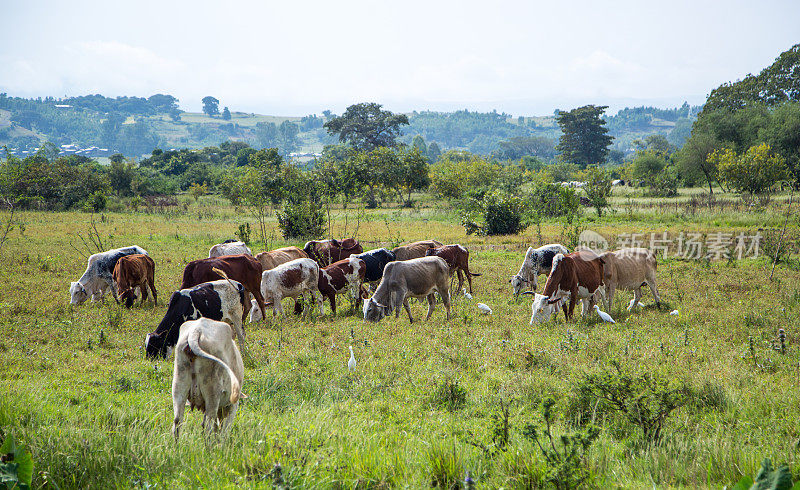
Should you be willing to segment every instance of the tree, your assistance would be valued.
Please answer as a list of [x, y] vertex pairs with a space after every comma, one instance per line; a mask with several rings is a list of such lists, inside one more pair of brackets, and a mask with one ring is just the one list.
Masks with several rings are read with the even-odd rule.
[[637, 150], [646, 151], [650, 151], [659, 154], [667, 155], [673, 153], [677, 148], [670, 144], [667, 138], [660, 134], [653, 134], [646, 137], [644, 140], [640, 139], [634, 140], [633, 143]]
[[511, 160], [515, 160], [525, 156], [534, 156], [545, 159], [551, 159], [556, 155], [555, 141], [549, 138], [537, 136], [523, 137], [511, 137], [508, 141], [502, 141], [498, 143], [499, 149], [496, 153], [499, 158]]
[[276, 147], [278, 143], [278, 139], [279, 135], [277, 127], [273, 122], [260, 122], [256, 124], [255, 135], [258, 145], [262, 148], [267, 148]]
[[222, 114], [222, 119], [225, 120], [231, 120], [231, 114], [228, 107], [226, 106], [223, 111]]
[[118, 155], [121, 157], [120, 153], [112, 156], [109, 168], [109, 177], [111, 188], [120, 196], [126, 196], [132, 194], [132, 189], [131, 185], [134, 179], [136, 171], [132, 161], [127, 161], [123, 158], [114, 158]]
[[211, 96], [207, 96], [202, 99], [203, 107], [203, 112], [207, 114], [209, 117], [213, 117], [219, 114], [218, 104], [219, 106], [219, 100]]
[[709, 193], [713, 195], [713, 184], [717, 179], [717, 166], [715, 160], [711, 160], [707, 157], [721, 144], [712, 134], [702, 133], [694, 134], [694, 131], [692, 136], [681, 149], [677, 156], [678, 166], [684, 182], [691, 184], [702, 179], [704, 179], [709, 188]]
[[442, 152], [438, 144], [434, 141], [429, 144], [427, 150], [428, 163], [433, 164], [437, 162], [441, 156]]
[[596, 166], [593, 166], [588, 169], [586, 183], [584, 190], [591, 204], [597, 210], [598, 217], [602, 216], [602, 210], [608, 206], [608, 199], [611, 195], [612, 187], [609, 172], [601, 169]]
[[560, 153], [560, 158], [564, 161], [578, 164], [581, 168], [604, 163], [608, 154], [612, 137], [607, 135], [608, 130], [605, 126], [605, 122], [601, 117], [607, 106], [586, 105], [567, 112], [559, 112], [556, 117], [558, 123], [562, 131], [562, 135], [556, 148]]
[[709, 160], [715, 160], [718, 166], [721, 179], [738, 192], [745, 192], [753, 195], [766, 193], [777, 183], [788, 178], [785, 160], [782, 156], [772, 152], [770, 147], [765, 143], [752, 147], [739, 156], [732, 150], [726, 149], [716, 151], [709, 156]]
[[343, 115], [329, 119], [324, 125], [330, 135], [338, 135], [339, 142], [347, 142], [359, 151], [371, 151], [380, 147], [393, 147], [397, 145], [396, 138], [402, 134], [400, 126], [409, 124], [408, 117], [402, 114], [394, 114], [389, 111], [381, 109], [382, 105], [375, 103], [361, 103], [349, 106]]
[[298, 146], [297, 136], [299, 132], [298, 125], [288, 120], [284, 120], [278, 128], [278, 131], [280, 135], [281, 144], [280, 145], [284, 152], [287, 153], [294, 151]]
[[764, 103], [768, 106], [776, 106], [788, 101], [800, 101], [800, 48], [800, 44], [796, 44], [786, 51], [780, 54], [773, 64], [763, 70], [757, 75], [749, 75], [742, 80], [731, 83], [725, 83], [711, 92], [698, 119], [702, 118], [704, 114], [723, 109], [734, 111], [741, 109], [755, 103]]
[[631, 178], [642, 183], [650, 183], [655, 180], [656, 176], [664, 170], [668, 163], [664, 156], [660, 153], [652, 150], [639, 150], [631, 163]]
[[404, 206], [412, 206], [411, 195], [412, 191], [426, 189], [430, 183], [429, 170], [429, 166], [425, 157], [421, 151], [414, 146], [411, 150], [403, 152], [401, 156], [402, 170], [399, 181], [400, 185], [407, 193], [407, 198]]
[[421, 135], [417, 134], [413, 138], [411, 146], [414, 148], [418, 149], [420, 154], [427, 160], [428, 157], [427, 152], [427, 146], [424, 139]]

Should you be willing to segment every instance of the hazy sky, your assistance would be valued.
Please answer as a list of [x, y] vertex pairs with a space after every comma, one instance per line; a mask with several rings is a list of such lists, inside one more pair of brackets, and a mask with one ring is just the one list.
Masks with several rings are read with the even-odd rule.
[[123, 2], [0, 0], [0, 92], [18, 96], [67, 96], [97, 93], [109, 96], [167, 93], [178, 97], [184, 110], [199, 110], [202, 96], [213, 95], [232, 110], [280, 115], [302, 115], [330, 109], [338, 113], [353, 102], [376, 101], [395, 111], [471, 109], [504, 111], [516, 115], [539, 115], [588, 103], [609, 105], [615, 110], [628, 105], [676, 106], [683, 102], [702, 103], [712, 88], [761, 70], [783, 51], [800, 41], [800, 3], [796, 1], [560, 1], [308, 1], [138, 1]]

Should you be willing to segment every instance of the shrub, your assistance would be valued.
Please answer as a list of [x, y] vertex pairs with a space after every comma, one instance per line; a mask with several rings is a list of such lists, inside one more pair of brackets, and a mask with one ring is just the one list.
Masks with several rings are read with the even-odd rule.
[[283, 207], [283, 212], [276, 212], [279, 226], [284, 239], [303, 238], [314, 238], [324, 235], [326, 228], [326, 221], [324, 209], [309, 200], [296, 201], [288, 200]]
[[603, 170], [596, 167], [592, 167], [587, 170], [587, 183], [584, 189], [591, 205], [596, 209], [599, 218], [602, 214], [602, 210], [608, 206], [608, 199], [611, 195], [612, 188], [610, 175], [608, 171]]
[[584, 374], [577, 386], [575, 400], [589, 400], [596, 409], [598, 414], [613, 412], [620, 413], [628, 422], [637, 426], [641, 429], [645, 440], [649, 442], [660, 441], [664, 424], [671, 413], [686, 404], [692, 392], [684, 383], [673, 380], [663, 375], [642, 370], [638, 372], [622, 366], [617, 361], [611, 361], [612, 369], [604, 368], [597, 372]]
[[236, 234], [237, 238], [245, 244], [249, 244], [251, 240], [251, 228], [249, 223], [239, 224]]
[[580, 207], [580, 200], [574, 189], [562, 187], [551, 183], [541, 182], [534, 185], [532, 190], [527, 198], [528, 204], [537, 215], [544, 217], [557, 217], [569, 214], [577, 214]]
[[542, 402], [542, 409], [545, 426], [542, 430], [534, 424], [527, 424], [523, 431], [523, 435], [528, 439], [535, 442], [545, 459], [547, 466], [547, 481], [551, 483], [558, 489], [568, 489], [579, 488], [591, 475], [586, 467], [586, 456], [590, 447], [601, 431], [591, 424], [585, 431], [579, 431], [568, 434], [563, 434], [560, 438], [560, 444], [556, 444], [552, 431], [552, 427], [555, 417], [553, 410], [555, 403], [551, 397]]
[[431, 397], [431, 404], [435, 406], [443, 408], [449, 411], [457, 411], [464, 407], [467, 398], [466, 389], [459, 385], [458, 381], [454, 381], [447, 379], [438, 384]]
[[747, 151], [737, 156], [733, 150], [726, 149], [712, 153], [708, 159], [717, 163], [721, 179], [732, 188], [739, 192], [746, 192], [752, 194], [759, 194], [767, 192], [779, 181], [788, 179], [788, 173], [785, 160], [781, 155], [772, 153], [770, 146], [763, 142], [762, 144], [750, 147]]
[[486, 235], [517, 234], [526, 229], [529, 224], [524, 215], [524, 199], [499, 191], [493, 191], [484, 195], [482, 199], [469, 201], [462, 211], [462, 224], [468, 234], [477, 233]]
[[88, 197], [84, 207], [88, 211], [99, 212], [105, 210], [107, 203], [107, 199], [105, 194], [99, 191], [96, 191]]

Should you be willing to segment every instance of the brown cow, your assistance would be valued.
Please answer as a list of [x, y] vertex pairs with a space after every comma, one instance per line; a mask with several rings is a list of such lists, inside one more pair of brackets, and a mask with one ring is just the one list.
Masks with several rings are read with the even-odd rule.
[[397, 261], [401, 261], [424, 257], [429, 249], [431, 249], [444, 246], [441, 242], [434, 240], [424, 240], [415, 242], [394, 248], [392, 251], [395, 255]]
[[363, 249], [360, 243], [354, 238], [348, 238], [340, 241], [335, 239], [317, 241], [313, 240], [306, 243], [303, 249], [307, 256], [317, 262], [321, 268], [353, 255], [362, 253]]
[[354, 299], [359, 300], [362, 298], [362, 293], [361, 284], [365, 281], [366, 264], [362, 259], [354, 257], [348, 257], [320, 270], [318, 281], [318, 288], [323, 297], [329, 299], [331, 306], [332, 313], [335, 317], [336, 309], [336, 295], [350, 291]]
[[[592, 252], [586, 251], [582, 251], [564, 255], [559, 253], [553, 259], [551, 272], [548, 278], [542, 295], [536, 295], [531, 322], [546, 321], [557, 305], [561, 302], [567, 321], [573, 316], [574, 308], [578, 299], [582, 299], [582, 315], [588, 314], [594, 306], [595, 300], [595, 292], [603, 285], [604, 271], [604, 260]], [[567, 308], [566, 300], [569, 295], [569, 308]]]
[[262, 266], [263, 272], [274, 268], [289, 261], [301, 258], [308, 258], [308, 255], [302, 250], [297, 247], [289, 246], [266, 252], [262, 252], [254, 256], [258, 259]]
[[135, 254], [120, 257], [115, 266], [113, 272], [113, 279], [117, 286], [119, 300], [123, 300], [126, 307], [131, 308], [135, 298], [135, 288], [139, 286], [141, 293], [141, 305], [148, 298], [148, 286], [152, 293], [155, 305], [157, 305], [157, 294], [154, 283], [154, 275], [155, 265], [153, 259], [147, 255], [141, 254]]
[[[195, 260], [186, 265], [180, 289], [188, 289], [202, 283], [221, 279], [222, 277], [211, 269], [217, 268], [223, 271], [229, 278], [239, 282], [243, 285], [245, 291], [253, 295], [263, 317], [265, 312], [264, 300], [261, 291], [261, 285], [262, 267], [260, 262], [250, 255], [246, 254], [241, 254]], [[243, 313], [243, 323], [247, 314], [246, 309]]]
[[461, 291], [464, 281], [465, 274], [469, 285], [469, 293], [472, 294], [472, 289], [471, 276], [479, 276], [482, 274], [469, 272], [469, 252], [466, 248], [459, 244], [452, 244], [432, 249], [426, 250], [426, 256], [437, 256], [443, 258], [447, 263], [450, 268], [450, 276], [457, 272], [459, 281], [458, 290]]

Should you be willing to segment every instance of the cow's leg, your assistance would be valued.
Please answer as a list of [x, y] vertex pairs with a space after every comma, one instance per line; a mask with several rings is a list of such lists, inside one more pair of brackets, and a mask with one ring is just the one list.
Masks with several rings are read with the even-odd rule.
[[141, 295], [140, 307], [145, 302], [148, 296], [147, 284], [142, 283], [139, 287]]
[[[409, 302], [409, 298], [405, 298], [403, 302], [403, 305], [409, 317], [410, 323], [413, 323], [413, 317], [411, 313]], [[396, 317], [399, 317], [399, 307], [396, 311]]]
[[458, 279], [458, 289], [457, 289], [459, 292], [463, 290], [464, 277], [464, 273], [461, 268], [456, 269], [456, 271]]
[[472, 279], [472, 274], [468, 271], [470, 270], [466, 270], [465, 273], [469, 286], [469, 291], [471, 295], [473, 291], [471, 277]]
[[433, 313], [436, 301], [436, 296], [432, 293], [428, 295], [427, 294], [428, 307], [428, 311], [425, 320], [429, 320]]
[[255, 298], [264, 319], [266, 319], [266, 316], [264, 300], [260, 290], [260, 282], [255, 285], [250, 285], [256, 288], [249, 291], [253, 296]]
[[334, 291], [333, 293], [329, 294], [328, 297], [331, 306], [332, 316], [333, 317], [337, 316], [336, 315], [336, 295]]
[[282, 306], [282, 299], [278, 301], [278, 298], [274, 298], [274, 302], [273, 315], [275, 316], [276, 314], [281, 316], [281, 318], [284, 314], [284, 312]]
[[655, 278], [655, 274], [652, 274], [652, 277], [648, 277], [646, 280], [647, 285], [649, 286], [654, 297], [656, 302], [656, 306], [660, 306], [661, 301], [660, 299], [660, 295], [657, 288], [657, 284]]
[[449, 321], [451, 317], [451, 300], [450, 291], [448, 290], [441, 294], [444, 306], [445, 306], [446, 312], [446, 317], [447, 321]]
[[[172, 391], [174, 415], [173, 427], [172, 432], [177, 442], [179, 434], [183, 421], [183, 416], [186, 402], [188, 398], [191, 383], [190, 374], [192, 368], [191, 363], [184, 359], [184, 362], [177, 362], [175, 368], [172, 386]], [[180, 355], [176, 352], [176, 358]]]
[[642, 297], [642, 295], [641, 286], [634, 289], [634, 296], [630, 303], [629, 302], [628, 311], [629, 311], [636, 307], [640, 301]]
[[615, 290], [616, 289], [614, 285], [609, 284], [607, 287], [606, 294], [606, 308], [610, 315], [612, 313], [610, 313], [612, 309]]

